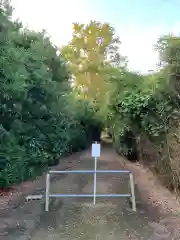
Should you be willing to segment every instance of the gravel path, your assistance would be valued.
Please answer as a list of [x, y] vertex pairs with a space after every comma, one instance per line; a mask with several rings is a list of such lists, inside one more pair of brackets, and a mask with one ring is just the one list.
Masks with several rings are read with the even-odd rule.
[[[171, 237], [164, 226], [157, 223], [159, 219], [157, 212], [152, 209], [151, 213], [146, 207], [146, 203], [141, 200], [137, 190], [136, 197], [138, 201], [136, 212], [132, 212], [127, 198], [109, 198], [98, 199], [94, 207], [92, 199], [83, 198], [63, 199], [55, 199], [51, 202], [49, 212], [44, 212], [44, 203], [41, 201], [36, 201], [23, 203], [21, 207], [15, 209], [7, 214], [2, 215], [0, 225], [4, 227], [0, 239], [5, 240], [26, 240], [30, 239], [35, 240], [73, 240], [77, 239], [84, 240], [120, 240], [118, 239], [131, 240], [171, 240], [180, 239]], [[93, 193], [93, 175], [81, 174], [65, 174], [60, 178], [55, 178], [51, 185], [51, 193]], [[128, 187], [128, 177], [124, 175], [114, 174], [97, 174], [97, 193], [127, 193]], [[123, 162], [119, 161], [119, 158], [112, 148], [106, 147], [102, 149], [102, 155], [98, 162], [98, 169], [115, 170], [123, 168]], [[90, 156], [90, 150], [80, 155], [76, 155], [74, 159], [77, 163], [72, 169], [91, 170], [94, 166], [94, 162]], [[44, 191], [43, 187], [40, 192]]]

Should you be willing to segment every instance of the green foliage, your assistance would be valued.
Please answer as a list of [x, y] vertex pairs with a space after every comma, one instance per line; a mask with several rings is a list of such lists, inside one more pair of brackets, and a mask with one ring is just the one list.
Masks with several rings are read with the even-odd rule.
[[17, 22], [11, 22], [9, 13], [2, 7], [0, 7], [0, 71], [0, 92], [1, 96], [0, 103], [1, 116], [0, 121], [0, 142], [1, 146], [0, 153], [0, 187], [8, 186], [19, 182], [29, 178], [33, 178], [39, 174], [50, 165], [57, 163], [57, 159], [61, 156], [83, 149], [88, 146], [91, 140], [91, 132], [97, 122], [92, 104], [86, 101], [78, 99], [75, 93], [73, 94], [70, 86], [69, 75], [66, 67], [66, 63], [61, 56], [57, 54], [57, 49], [50, 41], [45, 32], [39, 33], [22, 28], [21, 24]]
[[[163, 148], [167, 135], [176, 125], [179, 118], [180, 94], [180, 38], [175, 36], [166, 36], [158, 40], [157, 47], [160, 54], [160, 61], [162, 69], [157, 73], [146, 76], [127, 71], [126, 62], [119, 52], [119, 38], [115, 37], [115, 31], [109, 24], [92, 21], [88, 24], [74, 24], [74, 28], [72, 41], [68, 45], [61, 49], [61, 54], [57, 54], [58, 50], [51, 42], [45, 31], [41, 32], [35, 32], [22, 28], [21, 22], [11, 22], [11, 8], [6, 0], [0, 7], [0, 108], [1, 112], [0, 125], [0, 187], [5, 187], [36, 176], [49, 166], [55, 164], [59, 157], [86, 148], [92, 139], [93, 128], [109, 127], [108, 131], [112, 134], [115, 146], [121, 154], [128, 155], [137, 151], [137, 141], [140, 136], [145, 136], [152, 142]], [[73, 75], [76, 90], [73, 91], [70, 84]], [[103, 41], [97, 42], [99, 36]]]
[[160, 68], [159, 72], [144, 76], [129, 72], [125, 68], [113, 70], [109, 76], [109, 84], [110, 88], [109, 92], [107, 117], [106, 121], [113, 134], [114, 144], [118, 152], [125, 155], [131, 160], [136, 160], [139, 158], [145, 161], [149, 160], [148, 164], [158, 175], [163, 184], [170, 189], [178, 192], [180, 188], [179, 177], [180, 177], [179, 158], [179, 129], [180, 107], [180, 37], [174, 36], [166, 36], [158, 40], [157, 47], [160, 57]]
[[164, 140], [167, 133], [173, 126], [179, 115], [178, 102], [179, 100], [170, 87], [170, 81], [167, 81], [166, 76], [163, 72], [149, 76], [141, 76], [137, 74], [129, 72], [123, 69], [113, 77], [111, 82], [112, 88], [109, 94], [109, 106], [108, 104], [109, 112], [107, 118], [107, 123], [109, 120], [109, 125], [113, 126], [115, 145], [125, 156], [132, 152], [135, 146], [127, 147], [128, 143], [126, 136], [129, 131], [136, 137], [143, 135], [147, 136], [150, 140], [156, 143], [162, 143]]

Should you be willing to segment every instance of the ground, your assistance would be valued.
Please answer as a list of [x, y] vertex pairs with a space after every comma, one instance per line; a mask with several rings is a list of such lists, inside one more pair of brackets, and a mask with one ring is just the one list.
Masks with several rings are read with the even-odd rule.
[[[77, 239], [84, 240], [110, 240], [123, 239], [138, 240], [142, 239], [147, 240], [180, 239], [180, 235], [178, 235], [179, 217], [173, 215], [173, 212], [169, 210], [169, 206], [178, 211], [178, 202], [170, 195], [170, 203], [168, 198], [165, 209], [164, 204], [159, 198], [163, 199], [165, 195], [160, 194], [160, 188], [156, 182], [158, 193], [154, 194], [152, 183], [153, 176], [147, 171], [140, 166], [126, 162], [113, 150], [110, 145], [103, 146], [101, 158], [98, 161], [98, 169], [110, 169], [112, 170], [126, 168], [130, 169], [134, 174], [136, 182], [136, 189], [137, 211], [133, 213], [128, 198], [108, 198], [98, 199], [94, 207], [92, 199], [83, 198], [63, 199], [51, 199], [49, 212], [44, 212], [44, 201], [40, 200], [25, 202], [23, 197], [30, 192], [40, 193], [44, 194], [45, 186], [45, 176], [43, 176], [32, 183], [27, 183], [21, 186], [21, 189], [24, 194], [17, 198], [17, 194], [13, 193], [11, 198], [16, 200], [16, 205], [13, 205], [14, 201], [6, 202], [7, 198], [0, 197], [1, 202], [0, 229], [0, 239], [5, 240], [24, 240], [28, 239], [37, 240], [73, 240]], [[51, 193], [93, 193], [93, 174], [83, 174], [64, 174], [60, 176], [53, 176], [51, 183]], [[128, 176], [116, 174], [97, 174], [97, 193], [128, 193]], [[74, 169], [89, 170], [94, 168], [94, 162], [90, 155], [90, 149], [81, 153], [78, 153], [63, 159], [58, 166], [53, 169]], [[150, 175], [152, 179], [148, 179]], [[16, 189], [20, 191], [20, 187]]]

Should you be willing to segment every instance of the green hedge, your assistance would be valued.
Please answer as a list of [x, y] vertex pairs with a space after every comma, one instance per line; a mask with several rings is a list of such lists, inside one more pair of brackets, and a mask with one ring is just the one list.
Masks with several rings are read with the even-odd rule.
[[91, 141], [91, 130], [97, 125], [97, 121], [95, 117], [93, 105], [84, 100], [79, 100], [77, 94], [73, 92], [70, 83], [70, 76], [66, 66], [66, 62], [62, 58], [61, 54], [57, 54], [58, 48], [53, 45], [45, 32], [35, 32], [27, 29], [23, 29], [21, 23], [11, 21], [10, 12], [0, 6], [0, 27], [1, 31], [0, 38], [0, 109], [1, 113], [0, 124], [0, 187], [6, 187], [36, 176], [40, 174], [49, 166], [57, 163], [59, 158], [73, 152], [81, 150], [87, 147]]

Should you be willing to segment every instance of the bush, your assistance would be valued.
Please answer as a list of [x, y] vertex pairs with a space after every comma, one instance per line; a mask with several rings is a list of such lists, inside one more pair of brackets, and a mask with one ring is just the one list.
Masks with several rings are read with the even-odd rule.
[[1, 112], [0, 127], [0, 141], [1, 145], [0, 154], [0, 187], [6, 187], [36, 176], [42, 173], [47, 167], [58, 163], [58, 158], [87, 147], [91, 141], [91, 130], [97, 123], [94, 112], [93, 105], [83, 99], [79, 100], [76, 94], [72, 92], [69, 81], [70, 77], [65, 62], [60, 54], [57, 54], [57, 49], [50, 41], [45, 32], [40, 33], [21, 28], [21, 24], [17, 22], [12, 22], [8, 11], [1, 6], [0, 9], [0, 27], [1, 31], [0, 38], [1, 43], [0, 48], [1, 57], [0, 60], [0, 92], [1, 96], [0, 103]]
[[[174, 151], [176, 145], [176, 153], [179, 146], [179, 121], [180, 113], [179, 109], [180, 104], [179, 93], [179, 71], [180, 59], [178, 54], [176, 54], [177, 46], [180, 50], [180, 43], [179, 39], [169, 38], [165, 38], [161, 52], [163, 59], [166, 63], [163, 69], [157, 73], [145, 76], [129, 72], [125, 69], [119, 69], [119, 73], [111, 82], [111, 90], [109, 93], [109, 103], [108, 107], [109, 111], [108, 116], [108, 124], [112, 129], [115, 148], [123, 155], [129, 157], [129, 154], [134, 154], [138, 151], [137, 159], [143, 157], [143, 159], [151, 159], [151, 156], [154, 156], [153, 167], [167, 187], [177, 189], [179, 188], [179, 184], [180, 170], [177, 161], [177, 157]], [[128, 137], [129, 133], [133, 134], [130, 138]], [[151, 146], [151, 151], [146, 151]], [[175, 60], [174, 61], [173, 54], [175, 54]], [[172, 148], [172, 140], [174, 144]], [[175, 141], [175, 134], [176, 136], [176, 144]], [[145, 145], [147, 141], [149, 144]]]

